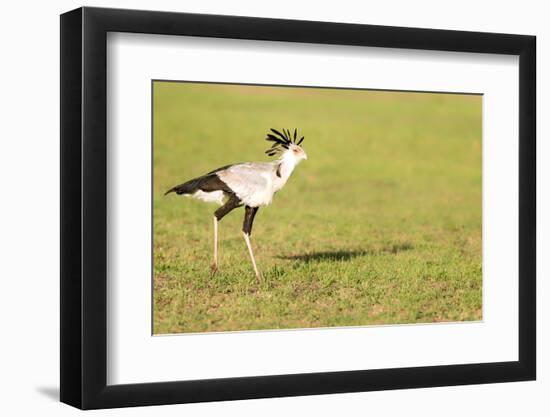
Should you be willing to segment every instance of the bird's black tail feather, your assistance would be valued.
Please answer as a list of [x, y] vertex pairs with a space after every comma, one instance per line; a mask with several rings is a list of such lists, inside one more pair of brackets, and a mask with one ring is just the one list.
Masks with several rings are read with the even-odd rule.
[[169, 189], [165, 194], [166, 195], [174, 192], [179, 195], [192, 194], [200, 190], [206, 192], [210, 192], [220, 190], [230, 194], [234, 193], [216, 174], [217, 170], [197, 178], [193, 179]]
[[190, 194], [194, 193], [200, 189], [200, 184], [204, 177], [198, 177], [200, 178], [193, 179], [184, 183], [175, 186], [167, 191], [166, 191], [164, 195], [170, 194], [170, 193], [174, 192], [179, 195]]

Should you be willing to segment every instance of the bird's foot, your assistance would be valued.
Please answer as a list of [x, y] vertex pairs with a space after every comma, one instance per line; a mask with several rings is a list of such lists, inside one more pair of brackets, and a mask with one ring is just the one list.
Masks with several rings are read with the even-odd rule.
[[211, 264], [210, 269], [211, 273], [211, 277], [213, 277], [216, 273], [218, 270], [218, 265], [216, 263], [212, 263], [214, 264]]

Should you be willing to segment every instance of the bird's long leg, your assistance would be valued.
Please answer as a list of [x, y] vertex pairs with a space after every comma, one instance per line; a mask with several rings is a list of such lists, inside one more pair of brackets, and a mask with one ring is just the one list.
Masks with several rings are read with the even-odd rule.
[[257, 211], [258, 211], [258, 207], [253, 207], [245, 206], [245, 216], [243, 226], [243, 234], [249, 253], [256, 277], [261, 280], [261, 275], [257, 267], [255, 259], [250, 241], [250, 236], [251, 234], [253, 221]]
[[228, 201], [225, 204], [215, 211], [214, 216], [214, 244], [213, 263], [211, 266], [212, 277], [217, 271], [218, 267], [218, 222], [226, 215], [231, 211], [236, 208], [242, 206], [242, 204], [238, 198], [233, 194], [231, 194]]
[[213, 263], [211, 267], [213, 274], [218, 268], [218, 220], [216, 216], [213, 217], [214, 231], [214, 246]]
[[249, 237], [249, 235], [244, 232], [243, 233], [243, 234], [249, 253], [253, 267], [255, 274], [258, 279], [261, 279], [261, 276], [257, 267], [254, 256]]

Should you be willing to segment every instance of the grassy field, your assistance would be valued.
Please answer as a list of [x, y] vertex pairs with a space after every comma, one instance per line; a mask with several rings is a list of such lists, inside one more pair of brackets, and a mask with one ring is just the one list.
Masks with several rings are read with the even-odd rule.
[[[481, 320], [482, 316], [481, 202], [481, 96], [213, 85], [155, 82], [154, 93], [154, 334], [196, 332]], [[277, 193], [271, 206], [258, 210], [251, 239], [264, 280], [256, 281], [241, 233], [244, 209], [236, 209], [220, 222], [220, 270], [212, 279], [209, 268], [212, 255], [212, 216], [217, 206], [174, 195], [162, 196], [168, 188], [228, 163], [269, 160], [262, 152], [270, 146], [264, 139], [268, 128], [297, 127], [306, 137], [303, 145], [309, 158], [297, 167], [284, 189]]]

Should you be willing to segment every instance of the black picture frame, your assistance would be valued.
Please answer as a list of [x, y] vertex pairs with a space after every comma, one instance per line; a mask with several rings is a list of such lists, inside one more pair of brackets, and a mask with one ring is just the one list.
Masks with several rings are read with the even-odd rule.
[[[82, 409], [89, 409], [321, 394], [532, 380], [536, 377], [536, 147], [535, 139], [536, 76], [536, 38], [531, 36], [304, 21], [83, 7], [61, 15], [61, 310], [61, 401]], [[106, 300], [107, 296], [107, 180], [106, 41], [108, 32], [121, 32], [361, 46], [517, 55], [519, 59], [519, 319], [519, 361], [505, 362], [265, 376], [107, 386]]]

